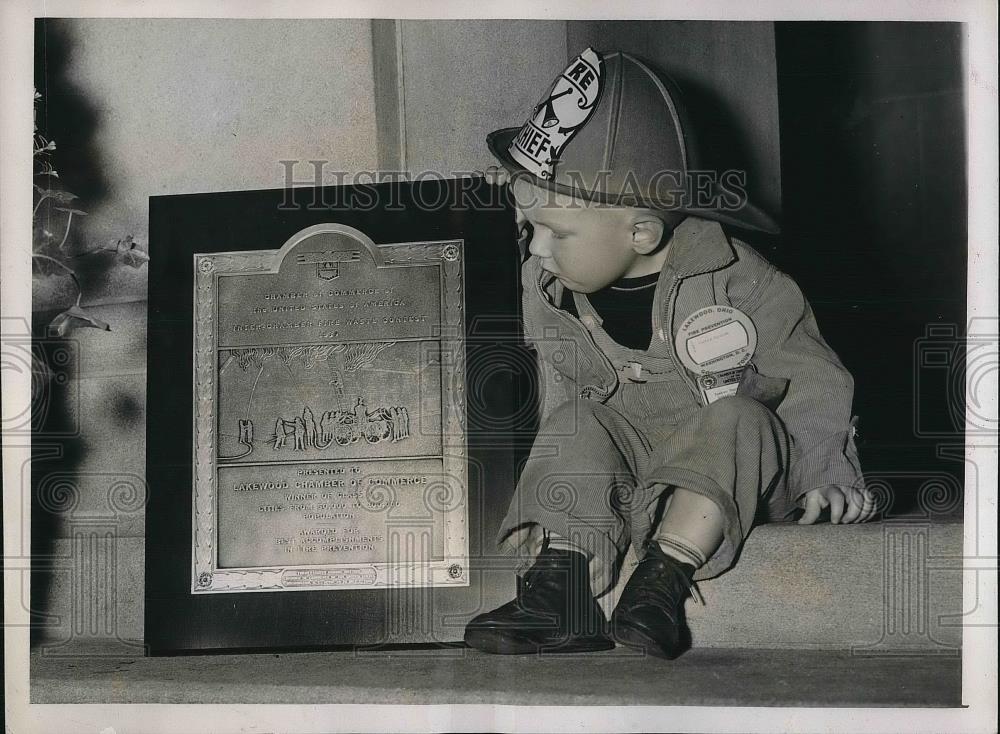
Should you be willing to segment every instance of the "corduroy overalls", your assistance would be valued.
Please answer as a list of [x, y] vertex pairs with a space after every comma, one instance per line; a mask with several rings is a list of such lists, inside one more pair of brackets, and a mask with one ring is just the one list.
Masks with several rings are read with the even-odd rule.
[[[498, 536], [503, 551], [521, 556], [521, 571], [529, 566], [540, 544], [541, 528], [571, 539], [591, 552], [592, 590], [599, 595], [614, 583], [617, 568], [630, 543], [640, 545], [649, 534], [663, 491], [679, 486], [710, 498], [721, 508], [724, 520], [724, 541], [695, 578], [713, 577], [731, 567], [765, 497], [764, 515], [775, 520], [788, 514], [804, 491], [826, 484], [857, 485], [861, 480], [850, 416], [852, 379], [820, 336], [810, 309], [792, 282], [741, 243], [729, 241], [718, 224], [690, 217], [673, 232], [670, 252], [657, 283], [652, 314], [653, 337], [648, 350], [633, 350], [615, 343], [601, 327], [601, 320], [585, 296], [573, 293], [579, 319], [556, 307], [562, 291], [531, 257], [523, 268], [525, 335], [539, 355], [542, 378], [542, 418], [539, 431]], [[738, 394], [704, 405], [693, 376], [678, 360], [673, 342], [676, 325], [692, 312], [714, 303], [739, 308], [754, 320], [760, 341]]]

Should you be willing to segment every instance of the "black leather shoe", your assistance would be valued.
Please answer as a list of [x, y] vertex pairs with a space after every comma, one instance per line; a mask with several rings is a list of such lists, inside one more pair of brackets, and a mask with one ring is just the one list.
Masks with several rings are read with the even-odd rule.
[[606, 622], [602, 611], [590, 591], [589, 564], [585, 555], [574, 552], [545, 548], [518, 584], [516, 598], [496, 609], [473, 618], [466, 627], [464, 638], [468, 646], [494, 654], [568, 653], [601, 651], [614, 648], [614, 643], [606, 633]]
[[685, 618], [684, 603], [694, 587], [692, 580], [695, 568], [666, 555], [654, 541], [646, 544], [644, 556], [631, 576], [613, 613], [611, 625], [615, 641], [633, 648], [645, 650], [648, 654], [669, 659], [675, 658], [691, 646], [691, 637]]

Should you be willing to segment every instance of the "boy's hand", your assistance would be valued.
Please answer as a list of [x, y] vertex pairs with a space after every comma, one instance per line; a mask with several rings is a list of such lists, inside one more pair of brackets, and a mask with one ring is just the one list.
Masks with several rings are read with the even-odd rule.
[[864, 522], [870, 519], [875, 511], [875, 501], [871, 494], [865, 490], [859, 490], [852, 487], [840, 487], [832, 485], [811, 490], [804, 495], [804, 513], [797, 524], [812, 524], [816, 522], [824, 508], [830, 507], [830, 524]]
[[483, 173], [483, 176], [488, 183], [496, 185], [504, 185], [509, 183], [509, 175], [505, 168], [490, 165]]

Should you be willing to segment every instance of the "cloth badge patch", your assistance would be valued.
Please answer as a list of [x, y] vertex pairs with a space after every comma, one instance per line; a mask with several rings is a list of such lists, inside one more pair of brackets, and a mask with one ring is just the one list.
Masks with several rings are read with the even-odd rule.
[[736, 393], [744, 367], [750, 362], [757, 344], [757, 334], [755, 326], [749, 317], [738, 309], [716, 305], [697, 311], [684, 319], [676, 335], [675, 346], [681, 362], [690, 370], [699, 376], [698, 384], [706, 404]]
[[591, 116], [595, 108], [603, 82], [604, 69], [603, 58], [589, 46], [559, 75], [546, 96], [535, 108], [530, 119], [526, 122], [512, 142], [508, 150], [512, 157], [527, 170], [540, 178], [547, 180], [552, 178], [555, 164], [562, 149]]
[[744, 368], [738, 368], [714, 374], [707, 374], [699, 376], [698, 383], [704, 402], [709, 404], [723, 397], [735, 395], [743, 374]]

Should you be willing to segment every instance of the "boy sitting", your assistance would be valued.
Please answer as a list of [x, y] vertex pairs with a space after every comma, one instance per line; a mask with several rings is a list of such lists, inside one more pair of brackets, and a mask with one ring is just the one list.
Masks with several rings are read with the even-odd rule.
[[[542, 376], [542, 422], [498, 538], [502, 549], [521, 558], [517, 598], [470, 621], [464, 637], [468, 645], [492, 653], [578, 652], [611, 649], [616, 641], [661, 657], [674, 658], [690, 644], [683, 608], [695, 580], [719, 575], [733, 564], [755, 518], [780, 519], [801, 507], [801, 523], [813, 523], [827, 507], [832, 523], [866, 521], [875, 508], [864, 486], [853, 439], [852, 378], [820, 335], [811, 310], [795, 283], [746, 245], [726, 236], [720, 224], [771, 231], [769, 219], [745, 202], [738, 179], [715, 178], [713, 192], [689, 173], [696, 170], [678, 95], [669, 80], [642, 61], [620, 51], [601, 56], [588, 48], [562, 73], [523, 127], [496, 131], [487, 138], [489, 146], [511, 174], [510, 188], [530, 255], [523, 267], [523, 316], [526, 339], [538, 351]], [[640, 559], [608, 623], [595, 599], [613, 588], [623, 556], [631, 543]]]

